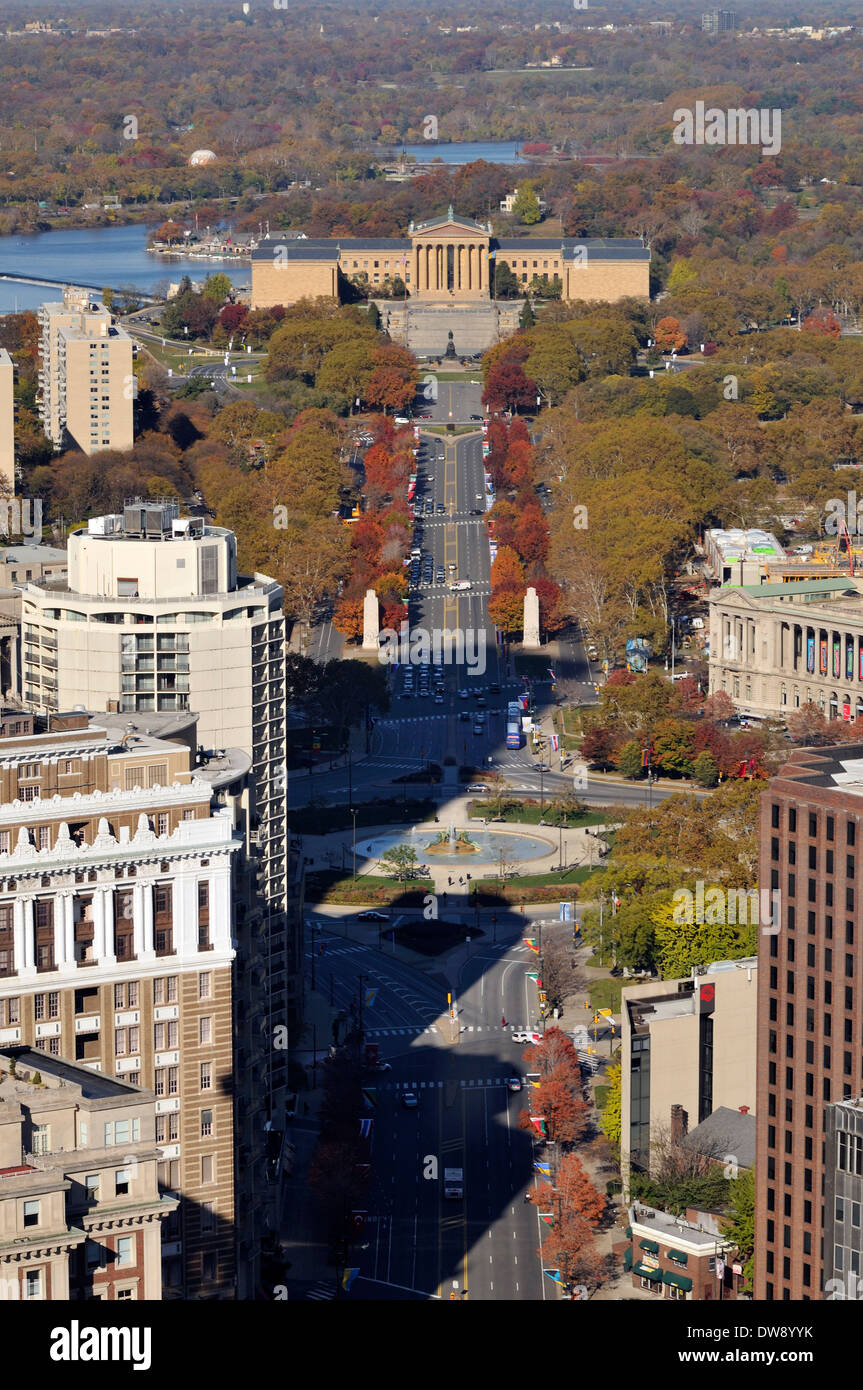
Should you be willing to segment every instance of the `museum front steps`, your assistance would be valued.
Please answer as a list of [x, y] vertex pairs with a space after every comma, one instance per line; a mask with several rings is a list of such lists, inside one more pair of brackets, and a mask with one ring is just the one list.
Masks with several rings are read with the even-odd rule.
[[388, 331], [393, 341], [409, 348], [418, 358], [440, 358], [445, 354], [451, 331], [456, 356], [468, 356], [486, 351], [502, 337], [510, 336], [517, 329], [522, 306], [522, 301], [473, 303], [413, 304], [378, 301], [383, 327]]

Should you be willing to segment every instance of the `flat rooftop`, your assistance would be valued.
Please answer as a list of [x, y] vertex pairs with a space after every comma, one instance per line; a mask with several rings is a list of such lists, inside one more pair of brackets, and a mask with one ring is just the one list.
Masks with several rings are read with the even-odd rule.
[[631, 1225], [650, 1231], [667, 1242], [684, 1241], [689, 1244], [703, 1247], [712, 1251], [718, 1242], [722, 1244], [722, 1238], [680, 1218], [676, 1218], [668, 1213], [639, 1205], [634, 1205], [632, 1209]]
[[61, 1083], [78, 1088], [85, 1099], [96, 1100], [128, 1097], [142, 1093], [141, 1088], [61, 1058], [56, 1058], [43, 1051], [22, 1046], [0, 1048], [0, 1067], [8, 1074], [10, 1061], [14, 1058], [18, 1075], [14, 1078], [7, 1075], [0, 1084], [0, 1095], [7, 1100], [14, 1099], [25, 1093], [44, 1093], [43, 1088], [30, 1085], [21, 1074], [39, 1072], [45, 1087], [50, 1090], [59, 1088]]

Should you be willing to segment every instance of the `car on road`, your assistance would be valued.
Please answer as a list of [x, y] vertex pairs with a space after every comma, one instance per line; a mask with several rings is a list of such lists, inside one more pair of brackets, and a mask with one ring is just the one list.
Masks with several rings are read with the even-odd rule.
[[516, 1093], [520, 1092], [522, 1088], [522, 1084], [519, 1078], [511, 1077], [506, 1081], [507, 1088], [509, 1092]]
[[444, 704], [444, 697], [442, 693], [438, 689], [434, 696], [434, 705]]
[[374, 921], [381, 922], [390, 920], [388, 914], [376, 909], [368, 909], [356, 914], [356, 920], [361, 921]]
[[474, 722], [473, 729], [473, 734], [477, 736], [481, 736], [485, 731], [484, 725], [478, 722]]
[[436, 583], [443, 583], [445, 579], [445, 574], [444, 569], [442, 565], [438, 565], [436, 571]]
[[404, 1092], [401, 1097], [402, 1108], [409, 1109], [417, 1108], [418, 1102], [416, 1095], [411, 1092]]
[[536, 1031], [528, 1030], [517, 1030], [512, 1033], [512, 1041], [515, 1043], [526, 1043], [533, 1044], [541, 1042], [544, 1035]]
[[449, 562], [447, 568], [450, 573], [454, 573], [457, 568], [456, 562]]
[[463, 722], [469, 722], [471, 719], [470, 711], [462, 710], [459, 713], [459, 720]]
[[453, 580], [449, 585], [449, 590], [452, 592], [466, 592], [471, 590], [471, 582], [468, 580]]
[[469, 793], [489, 793], [489, 786], [486, 784], [481, 782], [469, 783], [465, 790]]
[[444, 514], [446, 509], [445, 508], [445, 504], [442, 502], [438, 502], [436, 510], [438, 514]]
[[460, 699], [465, 700], [470, 699], [472, 693], [467, 689], [463, 688], [459, 690], [458, 695]]
[[380, 1061], [375, 1065], [374, 1070], [380, 1073], [391, 1071], [392, 1067], [390, 1063], [385, 1061]]
[[434, 510], [434, 504], [431, 499], [427, 499], [425, 503], [425, 515], [433, 514]]
[[483, 415], [474, 413], [470, 415], [471, 421], [482, 421]]
[[545, 762], [541, 762], [535, 765], [535, 770], [543, 772], [548, 772], [552, 771], [551, 765]]
[[470, 510], [469, 515], [474, 516], [480, 516], [483, 514], [482, 509], [478, 508], [474, 508]]

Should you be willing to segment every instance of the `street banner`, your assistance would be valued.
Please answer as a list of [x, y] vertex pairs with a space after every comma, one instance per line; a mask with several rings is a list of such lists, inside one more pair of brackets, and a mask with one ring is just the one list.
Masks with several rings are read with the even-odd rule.
[[342, 1285], [345, 1291], [349, 1291], [353, 1283], [360, 1272], [359, 1267], [353, 1268], [345, 1269], [342, 1279]]
[[550, 1212], [539, 1212], [539, 1219], [550, 1227], [554, 1228], [554, 1213]]
[[571, 920], [571, 903], [567, 901], [559, 903], [559, 920], [565, 922]]

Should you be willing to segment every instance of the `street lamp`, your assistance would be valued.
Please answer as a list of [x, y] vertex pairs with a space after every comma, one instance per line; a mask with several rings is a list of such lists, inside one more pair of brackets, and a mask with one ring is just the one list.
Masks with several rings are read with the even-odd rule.
[[357, 810], [354, 808], [350, 808], [350, 813], [353, 819], [353, 880], [355, 881], [357, 876], [356, 869], [356, 824]]

